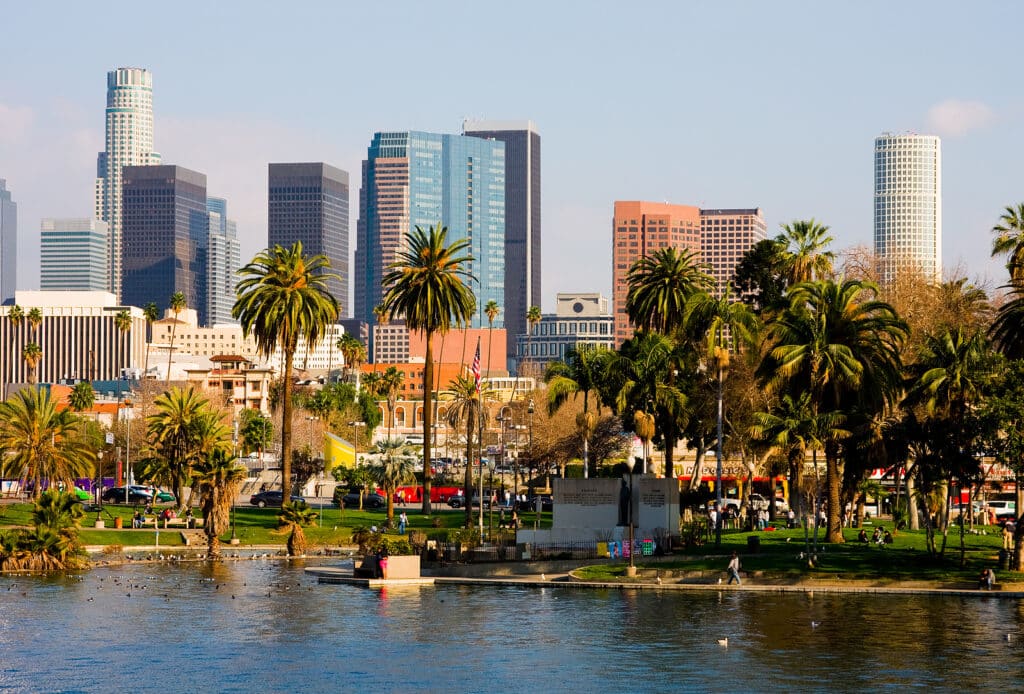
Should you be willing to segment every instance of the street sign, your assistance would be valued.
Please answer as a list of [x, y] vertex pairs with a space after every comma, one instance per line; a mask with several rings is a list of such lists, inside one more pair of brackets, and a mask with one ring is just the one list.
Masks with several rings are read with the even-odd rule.
[[105, 436], [105, 441], [107, 445], [113, 445], [115, 441], [114, 434], [111, 432], [107, 432]]

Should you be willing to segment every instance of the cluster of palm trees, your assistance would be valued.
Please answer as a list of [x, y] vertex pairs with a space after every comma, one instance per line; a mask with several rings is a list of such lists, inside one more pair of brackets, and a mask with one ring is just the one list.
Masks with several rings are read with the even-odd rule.
[[0, 531], [0, 571], [53, 571], [77, 568], [84, 563], [85, 553], [78, 540], [78, 530], [84, 511], [75, 495], [50, 488], [36, 499], [32, 515], [33, 527]]

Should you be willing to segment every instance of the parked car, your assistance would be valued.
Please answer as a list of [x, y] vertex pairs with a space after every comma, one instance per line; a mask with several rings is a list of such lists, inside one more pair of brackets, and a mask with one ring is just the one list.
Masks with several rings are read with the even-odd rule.
[[113, 487], [105, 490], [101, 497], [104, 502], [113, 503], [149, 503], [152, 501], [153, 496], [145, 487], [133, 486], [127, 488], [127, 501], [126, 498], [126, 489], [123, 485], [119, 487]]
[[522, 509], [528, 511], [536, 511], [537, 505], [537, 499], [539, 498], [541, 502], [541, 507], [542, 511], [547, 512], [553, 511], [553, 497], [549, 495], [537, 495], [528, 498], [521, 506]]
[[[449, 497], [447, 503], [452, 508], [464, 508], [466, 501], [465, 496], [461, 495]], [[479, 495], [474, 495], [472, 499], [472, 507], [480, 507], [480, 500]], [[490, 498], [485, 496], [483, 500], [484, 509], [490, 509]]]
[[[376, 493], [368, 493], [363, 495], [362, 506], [365, 509], [379, 509], [385, 507], [387, 502], [385, 497]], [[345, 509], [358, 509], [360, 502], [360, 494], [357, 492], [349, 492], [342, 497]]]
[[[282, 506], [283, 492], [279, 490], [268, 490], [257, 493], [251, 496], [249, 503], [260, 508], [264, 508], [269, 506], [276, 507]], [[290, 497], [291, 503], [304, 503], [306, 499], [293, 493]]]

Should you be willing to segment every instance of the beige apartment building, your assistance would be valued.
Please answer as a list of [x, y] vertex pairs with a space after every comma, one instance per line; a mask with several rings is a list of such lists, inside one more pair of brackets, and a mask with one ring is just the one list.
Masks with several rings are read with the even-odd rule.
[[761, 208], [747, 208], [743, 209], [700, 209], [701, 227], [701, 260], [707, 264], [716, 284], [716, 293], [720, 295], [731, 281], [737, 265], [750, 248], [767, 237], [767, 227]]

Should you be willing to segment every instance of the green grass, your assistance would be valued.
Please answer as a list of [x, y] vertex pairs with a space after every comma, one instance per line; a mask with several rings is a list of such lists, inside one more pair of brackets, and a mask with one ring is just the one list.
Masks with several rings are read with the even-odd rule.
[[[312, 509], [323, 515], [310, 527], [305, 529], [307, 540], [313, 548], [350, 544], [353, 528], [375, 526], [382, 528], [386, 519], [386, 510], [343, 510], [330, 505], [318, 506], [313, 504]], [[153, 545], [157, 539], [152, 529], [136, 530], [129, 529], [136, 506], [105, 504], [100, 515], [106, 525], [105, 529], [99, 530], [92, 528], [98, 512], [88, 511], [83, 519], [80, 537], [84, 544], [104, 546], [118, 544], [126, 546]], [[235, 508], [235, 533], [243, 545], [285, 545], [288, 534], [278, 532], [277, 517], [280, 509], [240, 505]], [[409, 519], [407, 530], [421, 530], [430, 537], [441, 537], [447, 530], [461, 528], [465, 517], [464, 509], [452, 510], [445, 505], [435, 506], [432, 516], [426, 517], [421, 514], [418, 506], [395, 507], [395, 519], [404, 509]], [[0, 505], [0, 528], [31, 525], [31, 503], [16, 503]], [[160, 546], [182, 545], [181, 534], [175, 529], [160, 530]], [[551, 527], [551, 513], [542, 515], [541, 527]], [[532, 525], [535, 513], [528, 513], [522, 520], [523, 525]], [[121, 518], [124, 529], [114, 529], [115, 518]], [[497, 528], [499, 515], [496, 511], [492, 521]], [[483, 523], [488, 524], [489, 515], [485, 510]], [[478, 516], [474, 510], [473, 521], [475, 526]], [[228, 531], [224, 539], [231, 537]]]
[[[893, 544], [882, 547], [857, 542], [857, 529], [844, 529], [845, 544], [833, 545], [819, 542], [818, 561], [812, 570], [798, 555], [805, 550], [803, 530], [782, 530], [771, 532], [726, 531], [718, 548], [711, 542], [695, 550], [686, 551], [686, 558], [645, 563], [642, 559], [636, 563], [640, 569], [724, 572], [731, 551], [739, 552], [744, 572], [761, 572], [764, 579], [800, 579], [805, 578], [890, 581], [913, 580], [946, 583], [974, 582], [983, 567], [995, 568], [1002, 542], [994, 527], [988, 535], [965, 535], [965, 567], [960, 566], [958, 529], [951, 529], [944, 558], [928, 557], [925, 531], [902, 531], [895, 536]], [[588, 566], [576, 572], [581, 578], [598, 581], [620, 581], [625, 575], [626, 562]], [[999, 581], [1024, 581], [1024, 575], [1006, 571], [996, 571]], [[761, 550], [756, 554], [748, 553], [747, 540], [751, 535], [760, 538]]]

